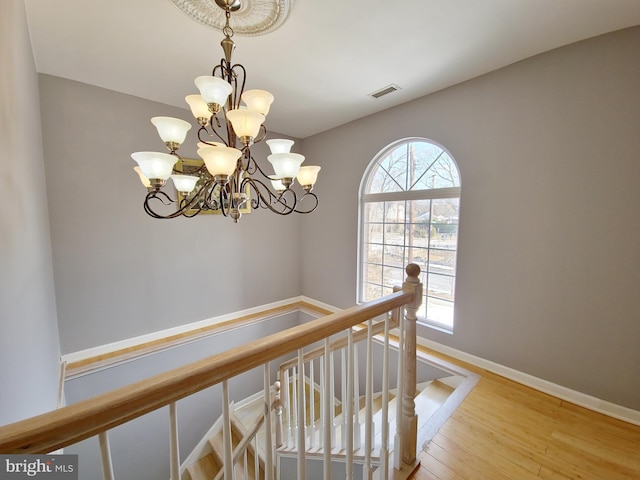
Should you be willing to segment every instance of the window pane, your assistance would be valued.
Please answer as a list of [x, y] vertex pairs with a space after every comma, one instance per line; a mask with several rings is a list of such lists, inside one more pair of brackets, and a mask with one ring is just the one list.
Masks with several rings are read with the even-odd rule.
[[406, 248], [405, 266], [410, 263], [414, 263], [420, 266], [422, 272], [427, 272], [427, 264], [429, 260], [430, 253], [427, 248], [411, 247]]
[[431, 167], [427, 173], [427, 176], [429, 180], [430, 188], [448, 188], [455, 187], [460, 185], [458, 171], [456, 165], [446, 153], [442, 151], [442, 155], [438, 159]]
[[427, 311], [427, 320], [436, 324], [449, 328], [453, 328], [453, 314], [454, 306], [453, 302], [438, 299], [430, 297], [427, 297], [426, 307]]
[[438, 298], [453, 301], [454, 295], [455, 278], [451, 276], [440, 275], [438, 274], [429, 273], [426, 287], [427, 289], [427, 294]]
[[382, 223], [365, 223], [364, 234], [364, 239], [363, 239], [365, 243], [374, 243], [383, 244], [383, 228], [384, 228]]
[[370, 202], [365, 205], [364, 216], [364, 221], [368, 223], [371, 222], [377, 222], [381, 223], [384, 219], [384, 202]]
[[383, 246], [378, 244], [365, 244], [364, 247], [365, 251], [363, 252], [364, 262], [371, 263], [382, 264], [382, 260]]
[[456, 252], [449, 250], [442, 250], [433, 248], [430, 250], [429, 263], [429, 270], [430, 272], [448, 275], [455, 275], [456, 267]]
[[368, 283], [381, 284], [382, 282], [382, 266], [373, 264], [365, 264], [364, 272], [363, 273], [364, 277], [363, 280]]
[[404, 246], [384, 246], [384, 254], [383, 261], [385, 265], [398, 267], [399, 268], [403, 268], [405, 264], [404, 260]]
[[385, 266], [383, 271], [384, 285], [388, 287], [401, 286], [404, 280], [405, 275], [404, 272], [404, 268], [400, 267], [401, 268], [389, 267]]
[[382, 287], [378, 285], [364, 283], [363, 301], [370, 301], [382, 297]]
[[459, 198], [453, 198], [449, 199], [438, 199], [432, 201], [432, 223], [430, 231], [431, 235], [430, 247], [451, 250], [456, 250], [457, 246], [459, 210]]

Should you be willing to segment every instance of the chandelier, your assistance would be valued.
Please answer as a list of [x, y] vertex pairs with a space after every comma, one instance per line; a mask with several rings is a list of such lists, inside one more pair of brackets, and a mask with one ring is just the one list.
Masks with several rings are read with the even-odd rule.
[[[151, 152], [136, 152], [130, 155], [139, 164], [134, 168], [147, 190], [144, 205], [145, 212], [155, 218], [192, 217], [203, 212], [220, 212], [238, 222], [244, 210], [263, 208], [281, 215], [296, 213], [311, 213], [318, 205], [318, 198], [312, 191], [321, 166], [301, 166], [305, 157], [290, 151], [294, 141], [286, 139], [274, 139], [266, 140], [271, 152], [267, 157], [275, 173], [269, 174], [256, 162], [251, 152], [251, 146], [266, 139], [267, 132], [264, 123], [274, 98], [272, 94], [263, 90], [245, 90], [246, 71], [243, 65], [230, 63], [235, 44], [231, 38], [234, 32], [229, 23], [231, 13], [241, 8], [240, 0], [215, 0], [217, 5], [224, 10], [226, 19], [222, 32], [226, 37], [220, 42], [225, 55], [209, 76], [200, 76], [194, 80], [200, 94], [189, 95], [185, 98], [199, 126], [197, 131], [198, 145], [197, 154], [204, 162], [190, 162], [176, 153], [191, 128], [190, 122], [170, 117], [155, 117], [151, 119], [169, 153]], [[174, 199], [166, 190], [170, 178], [177, 193]], [[293, 188], [297, 178], [302, 190]]]

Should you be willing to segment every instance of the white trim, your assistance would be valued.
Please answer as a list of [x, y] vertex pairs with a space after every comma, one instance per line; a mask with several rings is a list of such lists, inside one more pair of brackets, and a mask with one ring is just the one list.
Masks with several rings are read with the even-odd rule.
[[57, 409], [61, 408], [66, 405], [66, 401], [64, 391], [64, 385], [66, 374], [67, 362], [61, 359], [60, 365], [59, 384], [58, 392]]
[[260, 313], [272, 309], [286, 306], [301, 301], [305, 297], [299, 296], [239, 311], [221, 315], [200, 321], [190, 323], [114, 342], [62, 355], [61, 361], [69, 364], [122, 350], [176, 335], [188, 333], [198, 329], [215, 325], [241, 317]]
[[[327, 310], [333, 313], [335, 313], [345, 310], [334, 306], [333, 305], [327, 304], [309, 297], [301, 296], [299, 301], [307, 303], [321, 309]], [[303, 307], [302, 311], [303, 311], [319, 318], [320, 316], [317, 311], [305, 310]]]
[[417, 340], [420, 345], [499, 375], [516, 382], [593, 411], [636, 425], [640, 426], [640, 411], [612, 403], [539, 378], [482, 358], [464, 352], [418, 336]]
[[365, 203], [370, 203], [388, 201], [417, 200], [428, 199], [455, 198], [459, 198], [461, 195], [461, 187], [448, 187], [444, 188], [411, 191], [389, 192], [367, 194], [363, 194], [361, 201]]

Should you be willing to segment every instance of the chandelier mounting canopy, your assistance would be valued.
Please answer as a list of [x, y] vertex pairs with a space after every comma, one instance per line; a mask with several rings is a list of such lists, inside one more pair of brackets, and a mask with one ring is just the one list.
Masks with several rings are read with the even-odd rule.
[[265, 34], [275, 30], [281, 26], [286, 20], [290, 10], [292, 0], [171, 0], [169, 1], [194, 20], [209, 27], [222, 31], [225, 25], [225, 12], [228, 8], [233, 14], [233, 31], [241, 36], [255, 36]]

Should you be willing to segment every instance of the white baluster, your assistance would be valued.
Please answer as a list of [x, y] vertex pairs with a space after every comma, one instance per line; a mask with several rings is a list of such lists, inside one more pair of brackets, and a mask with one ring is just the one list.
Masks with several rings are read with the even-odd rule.
[[358, 355], [358, 345], [357, 343], [353, 345], [353, 353], [354, 361], [353, 359], [354, 379], [354, 428], [354, 450], [358, 451], [361, 447], [361, 433], [360, 412], [359, 401], [360, 395], [359, 378]]
[[372, 338], [373, 322], [370, 318], [367, 323], [367, 327], [366, 364], [365, 407], [365, 451], [363, 471], [363, 479], [370, 480], [373, 471], [371, 463], [372, 441], [374, 437], [373, 426], [373, 407], [372, 402], [373, 398], [373, 356], [372, 351], [373, 347]]
[[265, 430], [265, 480], [272, 480], [273, 474], [273, 458], [272, 435], [271, 412], [271, 395], [270, 366], [270, 362], [264, 363], [264, 408]]
[[323, 427], [324, 453], [323, 460], [324, 480], [331, 480], [331, 451], [334, 425], [333, 424], [334, 413], [332, 391], [332, 373], [331, 369], [332, 365], [332, 354], [330, 346], [330, 339], [326, 337], [324, 348], [324, 370], [323, 381], [324, 385], [323, 394]]
[[[386, 315], [384, 327], [383, 365], [382, 386], [382, 401], [381, 424], [381, 438], [380, 461], [380, 468], [384, 480], [388, 480], [389, 468], [389, 423], [388, 419], [389, 391], [389, 342], [390, 318]], [[400, 310], [396, 309], [396, 315], [399, 315]]]
[[298, 427], [299, 429], [298, 420], [297, 408], [298, 406], [298, 389], [297, 387], [298, 383], [297, 368], [293, 366], [292, 371], [292, 408], [292, 420], [293, 426], [292, 430], [293, 448], [298, 448]]
[[298, 415], [298, 463], [297, 467], [298, 475], [298, 480], [306, 480], [306, 453], [305, 430], [305, 392], [304, 369], [304, 359], [303, 350], [299, 348], [298, 353], [298, 403], [297, 407]]
[[276, 438], [276, 449], [277, 449], [283, 446], [283, 426], [282, 413], [283, 409], [282, 404], [282, 390], [280, 381], [276, 381], [274, 384], [274, 399], [276, 418], [276, 430], [275, 434]]
[[284, 402], [284, 416], [286, 419], [287, 424], [286, 427], [286, 439], [284, 439], [285, 444], [288, 448], [292, 447], [293, 435], [292, 431], [293, 423], [291, 417], [292, 408], [291, 405], [290, 390], [289, 373], [289, 369], [284, 369], [282, 389]]
[[336, 445], [336, 437], [335, 430], [336, 426], [335, 421], [335, 410], [334, 406], [335, 398], [335, 370], [334, 353], [330, 352], [328, 359], [329, 367], [329, 393], [331, 400], [330, 414], [331, 432], [330, 440], [332, 447]]
[[114, 480], [113, 470], [109, 440], [107, 431], [99, 433], [99, 440], [101, 456], [102, 463], [103, 477], [104, 480]]
[[169, 405], [170, 409], [170, 460], [171, 480], [180, 480], [180, 459], [179, 450], [178, 429], [178, 425], [176, 403], [174, 402]]
[[311, 358], [309, 368], [310, 368], [309, 375], [309, 407], [310, 415], [309, 426], [310, 448], [315, 448], [315, 393], [314, 370], [314, 360]]
[[253, 440], [254, 444], [254, 468], [255, 476], [256, 480], [260, 478], [259, 471], [260, 466], [259, 461], [259, 451], [258, 440], [257, 435], [255, 435]]
[[347, 398], [347, 370], [346, 349], [341, 349], [341, 368], [342, 372], [341, 379], [341, 390], [342, 412], [341, 440], [341, 448], [343, 451], [346, 447], [346, 426], [347, 422], [346, 417], [346, 411], [345, 413]]
[[229, 396], [228, 381], [224, 380], [222, 383], [222, 395], [223, 417], [223, 447], [224, 469], [224, 480], [235, 480], [235, 474], [233, 466], [232, 443], [229, 404]]
[[404, 350], [404, 340], [405, 324], [403, 315], [400, 315], [399, 330], [398, 362], [397, 385], [396, 408], [396, 431], [394, 439], [394, 467], [396, 470], [400, 470], [402, 466], [402, 438], [400, 425], [402, 420], [402, 412], [404, 392], [404, 365], [405, 361]]
[[345, 416], [346, 420], [346, 476], [346, 480], [353, 480], [353, 460], [354, 454], [353, 450], [354, 446], [353, 421], [354, 421], [353, 414], [354, 401], [353, 397], [354, 389], [354, 361], [353, 330], [349, 327], [347, 335], [348, 339], [347, 354], [348, 359], [347, 370], [347, 387], [346, 412]]
[[325, 362], [325, 357], [321, 356], [319, 359], [319, 397], [320, 401], [319, 404], [320, 408], [319, 417], [319, 425], [318, 429], [319, 435], [319, 446], [324, 446], [325, 419], [326, 419], [324, 406], [325, 390], [325, 370], [324, 366]]

